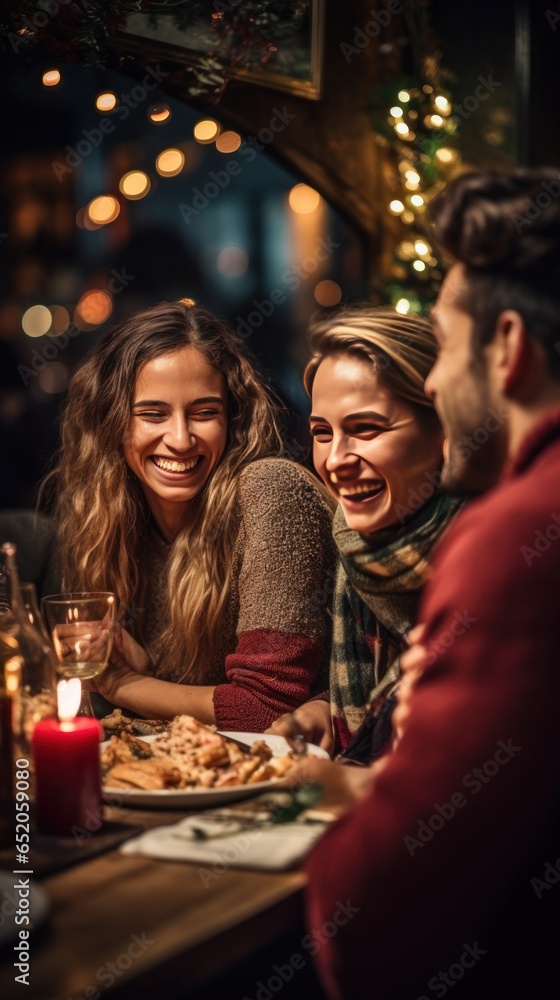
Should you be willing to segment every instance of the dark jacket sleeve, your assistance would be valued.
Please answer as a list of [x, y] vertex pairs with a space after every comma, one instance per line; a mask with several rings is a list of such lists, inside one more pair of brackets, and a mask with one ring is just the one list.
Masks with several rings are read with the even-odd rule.
[[549, 812], [560, 794], [560, 760], [557, 723], [560, 688], [556, 633], [560, 547], [554, 544], [528, 567], [521, 551], [539, 527], [546, 529], [544, 510], [513, 509], [497, 500], [476, 503], [465, 512], [442, 545], [432, 583], [428, 586], [419, 618], [426, 622], [429, 664], [414, 684], [406, 685], [396, 713], [400, 737], [393, 751], [375, 765], [370, 795], [326, 833], [308, 860], [308, 919], [313, 932], [330, 922], [340, 902], [352, 908], [351, 917], [319, 950], [317, 961], [332, 998], [366, 997], [365, 983], [375, 984], [375, 996], [391, 998], [429, 993], [429, 979], [458, 959], [465, 943], [472, 943], [515, 880], [518, 871], [547, 824]]

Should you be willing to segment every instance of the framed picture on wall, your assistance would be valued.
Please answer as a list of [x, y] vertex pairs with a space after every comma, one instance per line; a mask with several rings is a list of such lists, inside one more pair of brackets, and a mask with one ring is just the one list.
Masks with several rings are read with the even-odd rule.
[[326, 0], [309, 0], [256, 3], [251, 0], [230, 0], [230, 3], [189, 3], [173, 5], [173, 10], [166, 11], [164, 5], [158, 5], [157, 11], [131, 14], [114, 39], [117, 47], [180, 63], [200, 82], [189, 88], [194, 97], [217, 88], [220, 80], [238, 79], [313, 100], [321, 98], [324, 23]]

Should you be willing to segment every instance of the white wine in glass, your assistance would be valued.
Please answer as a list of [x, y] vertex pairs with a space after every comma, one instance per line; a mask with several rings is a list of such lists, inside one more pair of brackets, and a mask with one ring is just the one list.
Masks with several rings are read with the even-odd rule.
[[114, 640], [117, 610], [117, 600], [115, 594], [108, 592], [85, 592], [50, 595], [42, 599], [43, 614], [52, 637], [57, 659], [56, 671], [66, 679], [76, 677], [82, 680], [94, 678], [104, 671], [108, 664]]

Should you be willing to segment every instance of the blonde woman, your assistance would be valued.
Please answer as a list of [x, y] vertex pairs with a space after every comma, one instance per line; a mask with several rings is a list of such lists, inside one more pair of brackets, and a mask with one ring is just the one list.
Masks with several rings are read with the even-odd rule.
[[261, 732], [282, 711], [293, 710], [317, 690], [328, 664], [329, 607], [315, 599], [335, 559], [331, 539], [332, 506], [320, 483], [298, 465], [285, 459], [275, 409], [242, 342], [216, 316], [186, 300], [146, 308], [103, 337], [73, 379], [63, 421], [61, 462], [59, 466], [58, 528], [65, 586], [77, 590], [111, 590], [118, 594], [123, 625], [112, 667], [96, 681], [98, 690], [112, 703], [145, 716], [169, 718], [185, 712], [226, 729]]
[[420, 592], [428, 576], [430, 553], [462, 502], [439, 492], [440, 471], [443, 460], [443, 432], [433, 405], [424, 392], [424, 382], [436, 358], [437, 346], [428, 320], [401, 315], [392, 309], [353, 306], [332, 314], [314, 327], [311, 337], [312, 356], [304, 375], [305, 386], [312, 400], [311, 428], [315, 468], [338, 505], [332, 529], [340, 556], [335, 588], [333, 645], [328, 694], [302, 707], [293, 718], [277, 720], [273, 732], [290, 733], [296, 725], [312, 741], [357, 762], [368, 763], [386, 749], [391, 733], [391, 714], [399, 672], [399, 656], [406, 645], [406, 632], [414, 623]]

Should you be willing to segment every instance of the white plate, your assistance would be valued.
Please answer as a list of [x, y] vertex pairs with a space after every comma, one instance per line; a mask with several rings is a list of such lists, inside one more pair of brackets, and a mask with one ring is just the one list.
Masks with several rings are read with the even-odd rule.
[[[231, 802], [241, 800], [272, 789], [276, 786], [277, 779], [258, 783], [197, 790], [192, 789], [147, 791], [138, 789], [125, 790], [103, 787], [104, 798], [112, 805], [125, 807], [132, 806], [163, 809], [184, 808], [197, 809], [212, 806], [219, 806]], [[240, 740], [250, 745], [257, 740], [263, 740], [271, 749], [275, 757], [284, 756], [291, 749], [283, 737], [268, 734], [222, 731], [221, 735]], [[329, 755], [321, 748], [312, 744], [307, 744], [308, 754], [329, 760]], [[138, 738], [150, 743], [156, 736], [152, 735]]]
[[34, 930], [44, 922], [49, 910], [49, 901], [43, 890], [32, 879], [30, 883], [29, 907], [30, 925], [24, 924], [16, 925], [15, 920], [16, 911], [19, 907], [19, 893], [14, 887], [22, 876], [10, 874], [3, 871], [0, 874], [0, 948], [18, 940], [20, 930]]

